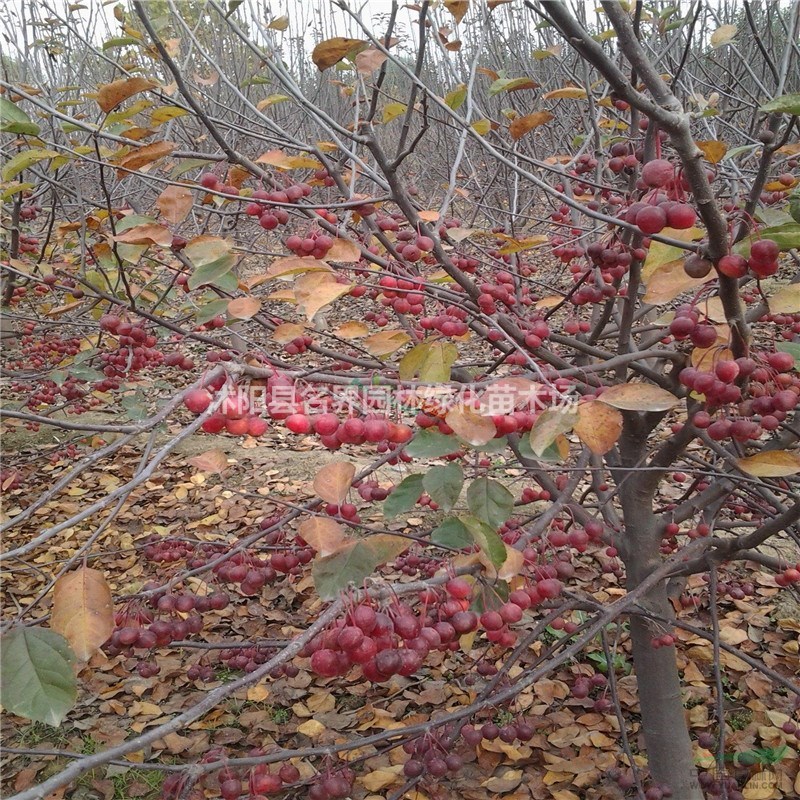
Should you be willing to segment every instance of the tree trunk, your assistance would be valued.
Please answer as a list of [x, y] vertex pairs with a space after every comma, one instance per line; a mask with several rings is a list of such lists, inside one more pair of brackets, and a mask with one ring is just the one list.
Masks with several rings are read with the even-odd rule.
[[[634, 670], [636, 675], [649, 770], [654, 781], [672, 788], [672, 796], [681, 800], [703, 800], [703, 794], [699, 785], [685, 713], [674, 647], [652, 648], [651, 640], [664, 632], [644, 617], [632, 615], [630, 619]], [[625, 522], [624, 545], [621, 552], [626, 568], [628, 592], [633, 589], [662, 561], [659, 551], [660, 535], [658, 521], [652, 512], [652, 492], [642, 488], [640, 475], [628, 473], [629, 477], [623, 484], [620, 492]], [[673, 612], [667, 596], [666, 580], [657, 584], [638, 604], [659, 617], [671, 617]]]
[[[649, 769], [654, 780], [671, 788], [674, 797], [683, 800], [702, 800], [683, 703], [674, 647], [652, 648], [651, 643], [654, 633], [650, 623], [642, 617], [635, 616], [630, 619], [634, 668], [637, 680], [643, 730], [647, 751]], [[664, 584], [661, 584], [649, 597], [649, 609], [667, 616], [670, 610]]]

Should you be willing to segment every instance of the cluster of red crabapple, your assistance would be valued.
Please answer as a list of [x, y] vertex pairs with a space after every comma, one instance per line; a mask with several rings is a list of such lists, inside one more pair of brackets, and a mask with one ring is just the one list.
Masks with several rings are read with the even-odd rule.
[[355, 665], [359, 666], [364, 677], [371, 682], [384, 682], [396, 674], [410, 676], [418, 670], [431, 650], [458, 650], [460, 636], [482, 628], [488, 641], [506, 648], [516, 644], [517, 634], [509, 627], [522, 619], [524, 611], [539, 604], [544, 600], [557, 598], [563, 589], [559, 580], [547, 577], [533, 582], [527, 588], [515, 590], [497, 610], [489, 609], [480, 614], [469, 609], [473, 586], [462, 578], [453, 578], [446, 584], [444, 593], [430, 588], [420, 592], [418, 614], [408, 603], [397, 601], [383, 611], [376, 611], [370, 603], [363, 602], [355, 606], [326, 631], [307, 644], [300, 655], [311, 659], [310, 666], [315, 673], [326, 678], [344, 675]]

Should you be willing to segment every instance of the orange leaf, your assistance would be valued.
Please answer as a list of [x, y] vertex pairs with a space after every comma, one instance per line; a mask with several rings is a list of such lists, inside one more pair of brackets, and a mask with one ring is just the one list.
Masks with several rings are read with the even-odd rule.
[[302, 521], [298, 527], [298, 533], [322, 558], [338, 551], [347, 540], [343, 526], [327, 516], [315, 516]]
[[272, 338], [277, 342], [281, 344], [286, 344], [296, 338], [305, 334], [305, 330], [304, 326], [294, 323], [284, 323], [275, 328], [272, 334]]
[[361, 338], [368, 334], [369, 328], [363, 322], [353, 320], [340, 324], [333, 332], [334, 335], [346, 340]]
[[756, 455], [736, 460], [737, 466], [746, 473], [757, 477], [784, 477], [800, 473], [800, 454], [781, 450], [760, 452]]
[[709, 141], [697, 141], [696, 144], [703, 153], [706, 159], [713, 164], [717, 164], [724, 157], [727, 152], [727, 145], [724, 141], [711, 140]]
[[579, 404], [577, 411], [579, 417], [573, 427], [573, 431], [584, 444], [595, 454], [602, 455], [609, 451], [618, 440], [622, 430], [623, 419], [620, 410], [597, 400]]
[[107, 114], [127, 99], [136, 94], [154, 87], [156, 85], [153, 81], [140, 77], [134, 77], [123, 79], [101, 86], [97, 94], [97, 101], [102, 110]]
[[357, 55], [355, 59], [356, 69], [363, 74], [369, 74], [378, 69], [386, 61], [387, 57], [384, 53], [374, 48], [368, 48]]
[[361, 258], [361, 252], [357, 244], [346, 239], [340, 238], [333, 239], [333, 245], [326, 255], [326, 259], [330, 261], [351, 263], [349, 262], [358, 262]]
[[115, 241], [121, 243], [140, 245], [148, 245], [155, 244], [163, 247], [167, 247], [171, 246], [173, 236], [170, 230], [161, 225], [153, 223], [149, 223], [135, 226], [113, 237]]
[[600, 401], [619, 409], [624, 410], [656, 412], [667, 411], [680, 403], [679, 399], [666, 390], [654, 385], [643, 383], [626, 383], [612, 386], [605, 390], [599, 397]]
[[170, 185], [159, 196], [156, 201], [156, 205], [164, 218], [168, 221], [174, 224], [178, 224], [185, 219], [192, 207], [193, 199], [191, 190], [184, 186]]
[[355, 467], [351, 462], [339, 460], [329, 463], [317, 472], [313, 484], [314, 489], [320, 498], [329, 503], [341, 505], [346, 499], [356, 471]]
[[162, 141], [149, 144], [137, 149], [121, 158], [117, 161], [118, 166], [125, 169], [118, 169], [117, 174], [119, 180], [123, 179], [129, 170], [134, 171], [167, 156], [174, 150], [176, 145], [172, 142]]
[[318, 43], [312, 52], [312, 60], [321, 72], [333, 66], [351, 53], [366, 43], [363, 40], [340, 37], [335, 37]]
[[517, 140], [529, 132], [553, 119], [553, 114], [546, 111], [538, 111], [516, 119], [510, 124], [509, 129], [512, 139]]
[[469, 7], [469, 0], [445, 0], [444, 4], [446, 8], [452, 15], [456, 23], [459, 23], [463, 18], [467, 12]]
[[391, 354], [402, 347], [410, 341], [410, 336], [402, 330], [383, 330], [364, 339], [364, 346], [371, 355], [379, 357]]
[[188, 459], [188, 463], [195, 467], [202, 472], [213, 473], [222, 473], [228, 466], [228, 458], [226, 453], [220, 448], [216, 448]]
[[295, 280], [294, 287], [295, 298], [299, 306], [301, 306], [309, 321], [323, 308], [350, 291], [352, 284], [344, 284], [338, 283], [331, 273], [323, 272], [314, 272], [300, 276]]
[[418, 213], [418, 215], [423, 221], [430, 222], [435, 222], [439, 220], [440, 215], [438, 211], [432, 210], [423, 210]]
[[473, 445], [484, 445], [496, 436], [496, 428], [491, 418], [479, 414], [467, 406], [461, 405], [453, 407], [447, 414], [445, 421], [461, 439]]
[[53, 606], [50, 621], [51, 628], [65, 637], [78, 658], [86, 662], [110, 636], [114, 628], [113, 601], [110, 589], [102, 572], [88, 567], [83, 567], [62, 576], [55, 582]]
[[564, 87], [544, 94], [544, 99], [586, 99], [588, 95], [585, 89], [578, 87]]
[[251, 296], [244, 296], [233, 299], [229, 302], [227, 308], [228, 315], [234, 318], [241, 319], [249, 319], [256, 315], [261, 309], [261, 302], [258, 298]]

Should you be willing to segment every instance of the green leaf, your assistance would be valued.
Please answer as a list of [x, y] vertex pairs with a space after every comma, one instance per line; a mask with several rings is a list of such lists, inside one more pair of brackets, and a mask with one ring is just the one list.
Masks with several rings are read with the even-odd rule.
[[5, 201], [11, 198], [15, 194], [35, 188], [35, 184], [31, 183], [15, 183], [11, 185], [0, 194], [0, 201]]
[[432, 500], [444, 510], [450, 510], [456, 503], [463, 487], [464, 477], [462, 468], [458, 464], [452, 463], [445, 466], [434, 466], [423, 476], [423, 487]]
[[234, 257], [230, 254], [225, 254], [217, 259], [201, 266], [189, 276], [188, 285], [190, 289], [195, 289], [204, 285], [218, 285], [220, 279], [224, 276], [231, 272], [234, 262]]
[[352, 583], [358, 585], [378, 567], [408, 549], [409, 541], [402, 537], [385, 534], [379, 534], [364, 540], [351, 542], [335, 553], [315, 560], [312, 565], [312, 575], [316, 589], [321, 599], [332, 600]]
[[115, 229], [117, 233], [121, 233], [132, 228], [142, 225], [156, 224], [157, 220], [152, 217], [144, 215], [129, 215], [131, 216], [124, 217], [116, 223]]
[[384, 514], [388, 519], [411, 510], [416, 504], [423, 492], [423, 474], [414, 474], [406, 477], [391, 493], [384, 502]]
[[508, 445], [508, 440], [506, 436], [496, 438], [489, 440], [486, 444], [480, 445], [471, 445], [472, 449], [478, 452], [487, 453], [498, 453], [503, 452]]
[[60, 154], [53, 150], [37, 148], [27, 150], [20, 153], [8, 160], [2, 170], [2, 180], [10, 180], [23, 171], [42, 160], [51, 159], [59, 156]]
[[474, 542], [473, 538], [462, 521], [456, 517], [445, 519], [431, 534], [431, 542], [438, 545], [457, 549], [464, 549], [473, 546]]
[[31, 121], [28, 115], [12, 102], [4, 98], [0, 98], [0, 132], [5, 132], [19, 134], [25, 134], [34, 136], [38, 135], [40, 129], [39, 125]]
[[790, 354], [794, 359], [795, 365], [800, 364], [800, 343], [792, 342], [785, 342], [776, 344], [776, 350]]
[[549, 462], [560, 462], [564, 460], [562, 455], [557, 446], [555, 441], [549, 446], [539, 455], [535, 453], [531, 447], [529, 436], [524, 436], [519, 439], [518, 446], [519, 451], [523, 458], [534, 460]]
[[426, 429], [419, 432], [405, 448], [406, 453], [413, 458], [436, 458], [458, 452], [462, 446], [461, 442], [454, 436], [441, 434], [438, 430]]
[[793, 115], [800, 115], [800, 94], [790, 94], [777, 97], [760, 107], [761, 112], [772, 112], [783, 113]]
[[493, 529], [477, 518], [470, 516], [464, 516], [460, 518], [472, 537], [475, 544], [487, 555], [494, 566], [498, 569], [504, 562], [507, 555], [505, 545], [499, 536]]
[[577, 413], [571, 410], [557, 409], [547, 409], [539, 416], [531, 429], [529, 440], [533, 451], [539, 458], [553, 444], [558, 436], [571, 430], [577, 419]]
[[55, 726], [59, 725], [75, 702], [77, 695], [77, 685], [72, 665], [76, 659], [65, 639], [53, 631], [37, 627], [16, 627], [3, 637], [0, 655], [0, 702], [6, 710], [23, 717]]
[[410, 380], [418, 375], [420, 381], [427, 383], [441, 383], [449, 380], [451, 368], [458, 357], [458, 350], [452, 343], [440, 341], [424, 342], [411, 349], [401, 360], [399, 364], [399, 375], [402, 380]]
[[407, 106], [398, 102], [392, 102], [385, 106], [382, 113], [382, 122], [385, 124], [404, 114], [407, 110]]
[[209, 164], [216, 163], [209, 159], [189, 159], [185, 160], [181, 160], [170, 172], [170, 178], [173, 180], [197, 168], [204, 167]]
[[123, 37], [118, 37], [112, 38], [103, 43], [102, 48], [103, 52], [116, 47], [124, 47], [132, 45], [141, 45], [142, 41], [132, 36], [127, 36]]
[[202, 325], [217, 316], [226, 314], [227, 309], [230, 299], [216, 299], [212, 300], [198, 309], [194, 319], [198, 325]]
[[461, 107], [466, 99], [467, 93], [467, 88], [465, 84], [461, 84], [445, 95], [444, 101], [454, 111]]
[[758, 147], [757, 143], [750, 145], [744, 145], [733, 148], [727, 151], [721, 160], [723, 162], [732, 160], [743, 153], [752, 151]]
[[786, 251], [800, 247], [800, 223], [792, 222], [760, 229], [758, 235], [747, 237], [732, 248], [735, 253], [745, 256], [749, 256], [750, 248], [753, 242], [759, 239], [771, 239], [775, 241], [781, 251]]
[[789, 198], [789, 212], [792, 218], [795, 222], [800, 223], [800, 188], [793, 191]]
[[507, 92], [524, 89], [531, 89], [536, 88], [540, 85], [528, 77], [519, 77], [517, 78], [499, 78], [493, 82], [488, 91], [488, 96], [492, 97], [503, 92]]
[[467, 504], [471, 513], [484, 522], [495, 529], [499, 528], [513, 514], [514, 501], [513, 495], [498, 481], [482, 477], [473, 481], [467, 489]]

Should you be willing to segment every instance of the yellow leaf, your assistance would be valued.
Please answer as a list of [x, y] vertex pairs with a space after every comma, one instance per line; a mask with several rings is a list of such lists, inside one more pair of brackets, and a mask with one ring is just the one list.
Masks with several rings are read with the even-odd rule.
[[736, 461], [737, 466], [746, 473], [758, 477], [784, 477], [800, 473], [800, 453], [781, 450], [772, 451], [765, 451], [749, 457], [741, 458]]
[[558, 305], [564, 301], [564, 296], [546, 296], [537, 301], [534, 308], [550, 308], [554, 307]]
[[751, 776], [743, 788], [742, 793], [744, 800], [773, 800], [777, 786], [777, 774], [771, 770], [763, 768]]
[[382, 52], [374, 48], [369, 48], [355, 55], [355, 62], [357, 71], [363, 74], [369, 74], [380, 68], [388, 57]]
[[710, 43], [713, 48], [717, 48], [725, 45], [729, 43], [735, 38], [737, 31], [737, 26], [732, 24], [728, 24], [726, 25], [722, 25], [713, 32], [710, 38]]
[[710, 163], [715, 164], [720, 162], [727, 152], [727, 143], [717, 140], [710, 140], [708, 141], [696, 141], [696, 144], [703, 153], [705, 157]]
[[251, 702], [262, 702], [268, 699], [270, 695], [270, 690], [265, 684], [259, 684], [247, 688], [247, 700]]
[[256, 163], [261, 163], [270, 165], [280, 169], [288, 170], [293, 169], [316, 169], [321, 166], [319, 161], [313, 158], [306, 156], [291, 156], [280, 150], [272, 150], [263, 154], [256, 159]]
[[298, 304], [310, 320], [323, 308], [350, 291], [352, 284], [339, 284], [331, 273], [323, 272], [314, 272], [299, 276], [294, 282], [294, 293]]
[[497, 571], [497, 577], [501, 580], [508, 582], [521, 573], [525, 563], [524, 557], [521, 551], [506, 544], [506, 559]]
[[716, 278], [716, 273], [713, 269], [703, 278], [693, 278], [687, 275], [683, 267], [683, 259], [662, 264], [646, 280], [646, 292], [643, 299], [645, 303], [657, 305], [670, 302], [677, 297], [687, 291], [698, 287]]
[[356, 469], [354, 465], [348, 461], [339, 460], [330, 463], [322, 467], [317, 473], [313, 482], [314, 489], [320, 498], [329, 503], [340, 505], [346, 500]]
[[330, 273], [330, 267], [326, 261], [308, 256], [289, 256], [276, 259], [270, 266], [265, 274], [249, 281], [250, 288], [273, 278], [281, 277], [303, 273], [324, 271]]
[[280, 94], [273, 94], [258, 102], [256, 106], [257, 110], [262, 111], [276, 104], [288, 101], [291, 99], [289, 96]]
[[553, 114], [546, 111], [538, 111], [516, 119], [509, 125], [509, 131], [512, 139], [516, 141], [529, 132], [553, 119]]
[[383, 110], [382, 117], [382, 122], [385, 124], [402, 115], [407, 111], [407, 105], [397, 102], [387, 103]]
[[165, 157], [171, 153], [175, 148], [175, 144], [171, 142], [163, 141], [149, 144], [135, 150], [115, 160], [116, 165], [121, 168], [117, 172], [117, 177], [121, 180], [126, 176], [128, 171], [134, 171]]
[[322, 734], [326, 729], [324, 725], [315, 719], [311, 719], [298, 726], [297, 731], [313, 739]]
[[800, 283], [785, 285], [768, 298], [768, 302], [770, 313], [775, 314], [789, 314], [800, 313]]
[[496, 237], [507, 242], [498, 252], [503, 255], [508, 255], [516, 253], [539, 246], [548, 242], [549, 238], [543, 235], [536, 235], [519, 239], [503, 234], [500, 234]]
[[513, 790], [521, 783], [523, 775], [523, 771], [519, 769], [505, 769], [500, 775], [491, 777], [482, 783], [481, 786], [492, 792], [501, 793], [505, 793]]
[[401, 780], [400, 775], [403, 769], [403, 764], [382, 768], [363, 775], [359, 780], [368, 791], [379, 791]]
[[114, 628], [113, 600], [110, 589], [102, 572], [88, 567], [82, 567], [61, 577], [55, 582], [53, 605], [50, 621], [50, 627], [63, 636], [69, 643], [76, 656], [83, 661], [87, 661], [110, 636]]
[[289, 16], [283, 15], [272, 20], [267, 26], [270, 29], [278, 30], [279, 31], [283, 31], [287, 29], [289, 25]]
[[588, 95], [585, 89], [578, 87], [564, 87], [549, 92], [543, 95], [543, 99], [586, 99]]

